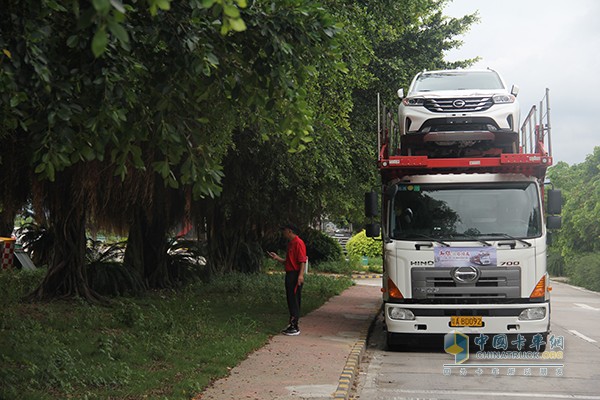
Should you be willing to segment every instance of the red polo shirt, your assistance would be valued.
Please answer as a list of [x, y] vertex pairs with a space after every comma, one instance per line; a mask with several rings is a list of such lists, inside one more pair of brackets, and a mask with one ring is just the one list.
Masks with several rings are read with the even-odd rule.
[[288, 244], [285, 262], [285, 271], [299, 271], [301, 263], [307, 263], [306, 246], [302, 239], [298, 235], [291, 240]]

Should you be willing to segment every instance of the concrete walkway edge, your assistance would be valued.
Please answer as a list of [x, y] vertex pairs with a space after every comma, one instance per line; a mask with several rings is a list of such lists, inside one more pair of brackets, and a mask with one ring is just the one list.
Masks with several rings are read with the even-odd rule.
[[354, 381], [359, 369], [362, 356], [365, 352], [369, 336], [377, 316], [381, 312], [382, 306], [381, 304], [374, 310], [373, 315], [368, 322], [368, 323], [361, 333], [360, 339], [356, 342], [352, 349], [340, 376], [338, 386], [336, 391], [333, 395], [333, 399], [348, 399]]
[[371, 328], [382, 306], [380, 286], [365, 279], [332, 298], [319, 308], [300, 319], [301, 334], [297, 336], [274, 335], [267, 344], [251, 354], [244, 360], [230, 371], [230, 375], [214, 382], [195, 398], [205, 400], [231, 400], [235, 399], [262, 400], [307, 400], [348, 399], [363, 355]]

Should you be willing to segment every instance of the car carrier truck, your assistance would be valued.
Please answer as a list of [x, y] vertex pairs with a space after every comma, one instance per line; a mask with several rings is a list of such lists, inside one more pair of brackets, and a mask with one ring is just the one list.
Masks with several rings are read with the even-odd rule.
[[550, 330], [550, 287], [546, 265], [547, 247], [550, 240], [549, 230], [560, 228], [561, 195], [558, 190], [546, 189], [545, 174], [552, 161], [550, 141], [550, 110], [547, 91], [539, 107], [533, 106], [519, 132], [500, 130], [466, 130], [462, 123], [459, 130], [401, 133], [391, 114], [378, 104], [378, 166], [381, 177], [381, 191], [365, 194], [365, 210], [372, 223], [367, 224], [367, 236], [383, 238], [383, 278], [382, 287], [388, 347], [408, 346], [416, 338], [432, 335], [443, 335], [455, 330], [470, 336], [504, 334], [529, 336], [540, 334], [546, 338]]

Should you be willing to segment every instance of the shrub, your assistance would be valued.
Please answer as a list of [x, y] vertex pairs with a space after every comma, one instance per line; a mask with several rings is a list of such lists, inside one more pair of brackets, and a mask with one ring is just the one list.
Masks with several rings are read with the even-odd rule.
[[8, 271], [4, 271], [0, 272], [0, 307], [7, 308], [6, 304], [16, 304], [25, 296], [33, 291], [43, 280], [46, 273], [46, 268], [39, 268], [33, 271], [27, 270], [21, 270], [15, 269]]
[[106, 244], [102, 241], [87, 239], [86, 260], [87, 276], [90, 287], [100, 294], [116, 296], [128, 294], [136, 294], [140, 293], [145, 289], [143, 281], [137, 272], [130, 267], [122, 265], [121, 261], [125, 250], [126, 242], [120, 242], [112, 244]]
[[575, 285], [584, 287], [594, 291], [600, 291], [600, 253], [583, 253], [568, 258], [566, 271], [569, 278], [569, 282]]
[[167, 252], [167, 262], [169, 275], [169, 279], [175, 286], [184, 286], [192, 282], [199, 280], [208, 280], [209, 274], [208, 270], [206, 266], [207, 248], [206, 242], [195, 240], [190, 240], [177, 238], [170, 241]]
[[309, 272], [317, 272], [332, 273], [344, 275], [349, 275], [353, 273], [357, 268], [357, 263], [349, 261], [342, 260], [338, 261], [325, 261], [318, 264], [313, 267], [311, 263], [309, 267]]
[[550, 247], [548, 252], [547, 261], [547, 267], [548, 273], [552, 276], [565, 276], [565, 262], [563, 257], [561, 254], [559, 249], [554, 248]]
[[44, 224], [38, 224], [34, 222], [30, 222], [21, 226], [17, 231], [18, 242], [23, 244], [23, 249], [27, 251], [33, 263], [38, 267], [48, 264], [51, 259], [52, 252], [54, 244], [54, 234]]
[[[319, 264], [320, 262], [341, 260], [343, 252], [339, 243], [333, 238], [318, 230], [307, 228], [301, 231], [299, 235], [306, 244], [308, 258], [311, 265]], [[283, 257], [287, 248], [287, 241], [280, 234], [279, 237], [266, 240], [263, 244], [264, 249], [268, 251], [274, 251], [278, 253]]]
[[366, 237], [366, 233], [363, 229], [362, 231], [352, 237], [348, 242], [346, 246], [347, 252], [350, 257], [356, 259], [361, 257], [366, 256], [370, 258], [375, 257], [382, 258], [382, 241]]
[[326, 261], [336, 261], [341, 260], [343, 251], [337, 240], [318, 230], [311, 229], [307, 229], [302, 232], [300, 236], [305, 242], [307, 249], [307, 254], [310, 263], [315, 264]]

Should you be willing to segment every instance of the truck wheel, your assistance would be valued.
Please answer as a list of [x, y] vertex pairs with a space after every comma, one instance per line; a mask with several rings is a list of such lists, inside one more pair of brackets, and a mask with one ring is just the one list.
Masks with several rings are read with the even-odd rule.
[[406, 339], [408, 339], [407, 335], [402, 335], [388, 332], [386, 338], [386, 349], [390, 351], [405, 351], [411, 349], [411, 341]]
[[386, 336], [386, 350], [391, 351], [399, 351], [400, 349], [398, 344], [397, 343], [396, 339], [396, 335], [393, 334], [388, 332]]

